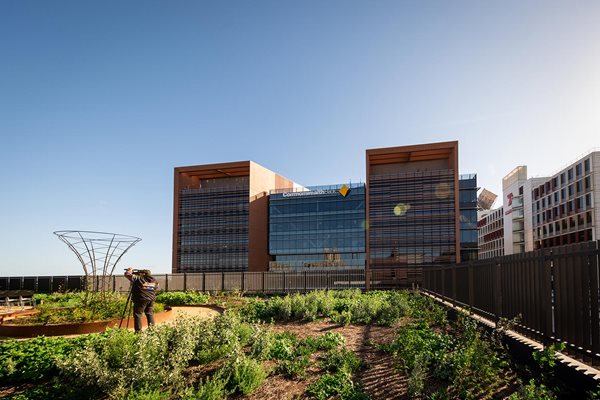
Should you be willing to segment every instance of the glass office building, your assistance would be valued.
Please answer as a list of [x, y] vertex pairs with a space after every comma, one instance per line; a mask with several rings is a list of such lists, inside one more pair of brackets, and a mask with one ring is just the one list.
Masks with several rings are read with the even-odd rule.
[[365, 184], [353, 184], [315, 187], [300, 191], [272, 191], [269, 197], [269, 252], [273, 259], [269, 264], [269, 270], [345, 268], [365, 268]]
[[460, 229], [460, 261], [463, 262], [478, 259], [478, 237], [477, 214], [477, 174], [469, 174], [467, 175], [460, 175], [459, 180], [459, 199], [460, 215], [459, 219]]

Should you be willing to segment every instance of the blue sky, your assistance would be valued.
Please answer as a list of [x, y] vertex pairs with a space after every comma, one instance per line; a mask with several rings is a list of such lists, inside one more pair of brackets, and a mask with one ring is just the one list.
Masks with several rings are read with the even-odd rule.
[[530, 175], [548, 175], [600, 143], [600, 2], [596, 1], [259, 1], [53, 1], [0, 1], [0, 224], [0, 275], [78, 274], [82, 271], [75, 257], [53, 234], [54, 230], [71, 229], [110, 231], [138, 236], [144, 239], [124, 257], [124, 264], [147, 266], [159, 272], [170, 271], [171, 256], [173, 168], [179, 166], [251, 159], [306, 186], [364, 180], [364, 149], [459, 139], [460, 173], [476, 172], [481, 186], [500, 194], [502, 177], [517, 165], [528, 164]]

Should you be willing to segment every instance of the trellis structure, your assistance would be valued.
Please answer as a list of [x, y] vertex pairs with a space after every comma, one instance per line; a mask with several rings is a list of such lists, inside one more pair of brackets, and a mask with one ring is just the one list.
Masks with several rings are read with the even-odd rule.
[[99, 291], [103, 292], [112, 290], [109, 279], [112, 275], [116, 266], [126, 252], [142, 239], [132, 236], [114, 233], [86, 231], [67, 230], [69, 231], [57, 231], [53, 233], [70, 248], [75, 253], [83, 268], [86, 279], [86, 291]]

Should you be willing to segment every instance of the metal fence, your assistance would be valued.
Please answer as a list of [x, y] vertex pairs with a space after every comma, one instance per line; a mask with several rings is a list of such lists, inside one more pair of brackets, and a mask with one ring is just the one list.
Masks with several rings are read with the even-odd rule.
[[[252, 293], [276, 293], [307, 292], [313, 290], [337, 290], [353, 288], [366, 289], [366, 275], [364, 269], [349, 269], [337, 271], [270, 272], [239, 272], [160, 274], [153, 276], [158, 280], [160, 288], [165, 291], [183, 291], [187, 290], [208, 291], [238, 291]], [[0, 277], [0, 290], [33, 290], [38, 293], [47, 293], [82, 290], [85, 286], [85, 276], [32, 276], [30, 277]], [[406, 282], [400, 279], [396, 279], [393, 271], [376, 270], [369, 273], [369, 281], [373, 289], [384, 289], [404, 287]], [[128, 291], [130, 282], [123, 276], [113, 276], [108, 278], [108, 282], [102, 282], [102, 277], [97, 277], [93, 284], [93, 288], [108, 287], [115, 291]]]
[[[250, 293], [277, 293], [306, 292], [314, 290], [338, 290], [354, 288], [365, 289], [400, 289], [414, 286], [417, 282], [403, 270], [389, 269], [375, 269], [366, 273], [364, 269], [342, 269], [344, 270], [283, 272], [284, 271], [254, 272], [185, 273], [175, 274], [160, 274], [154, 275], [162, 291], [183, 291], [187, 290], [224, 292], [233, 291], [238, 291]], [[32, 290], [38, 293], [47, 293], [84, 290], [85, 286], [85, 276], [30, 276], [28, 277], [0, 277], [0, 290]], [[115, 291], [128, 291], [130, 282], [123, 276], [110, 276], [106, 282], [102, 282], [103, 277], [96, 277], [93, 283], [93, 289], [105, 287]]]
[[587, 362], [600, 363], [599, 272], [600, 242], [587, 242], [526, 253], [460, 264], [449, 267], [424, 269], [423, 274], [423, 290], [439, 296], [457, 305], [470, 308], [474, 313], [497, 321], [501, 318], [519, 318], [514, 330], [543, 343], [564, 342], [569, 353]]

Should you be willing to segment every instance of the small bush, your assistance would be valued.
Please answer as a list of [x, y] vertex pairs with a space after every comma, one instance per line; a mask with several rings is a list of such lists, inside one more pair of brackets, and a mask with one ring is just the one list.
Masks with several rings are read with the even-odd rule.
[[183, 397], [184, 400], [225, 400], [229, 394], [226, 388], [227, 381], [221, 377], [221, 375], [217, 373], [213, 377], [207, 378], [203, 383], [202, 380], [196, 390], [188, 390], [186, 394]]
[[325, 354], [321, 362], [321, 367], [325, 370], [331, 372], [336, 372], [341, 371], [351, 373], [359, 369], [361, 365], [360, 359], [351, 351], [345, 348], [338, 349], [333, 349], [325, 353]]
[[306, 393], [318, 400], [326, 400], [334, 397], [346, 400], [356, 400], [369, 399], [362, 391], [361, 388], [354, 383], [348, 373], [344, 372], [338, 372], [334, 374], [327, 373], [323, 375], [314, 383], [307, 387]]
[[201, 292], [191, 291], [182, 291], [180, 292], [162, 292], [157, 295], [156, 300], [158, 302], [170, 306], [190, 305], [194, 305], [207, 304], [210, 298], [210, 296]]
[[231, 392], [238, 392], [246, 395], [251, 393], [261, 385], [268, 375], [267, 373], [259, 362], [253, 359], [247, 357], [242, 353], [238, 353], [235, 357], [229, 360], [223, 368], [222, 371], [223, 376], [229, 377], [227, 385]]

